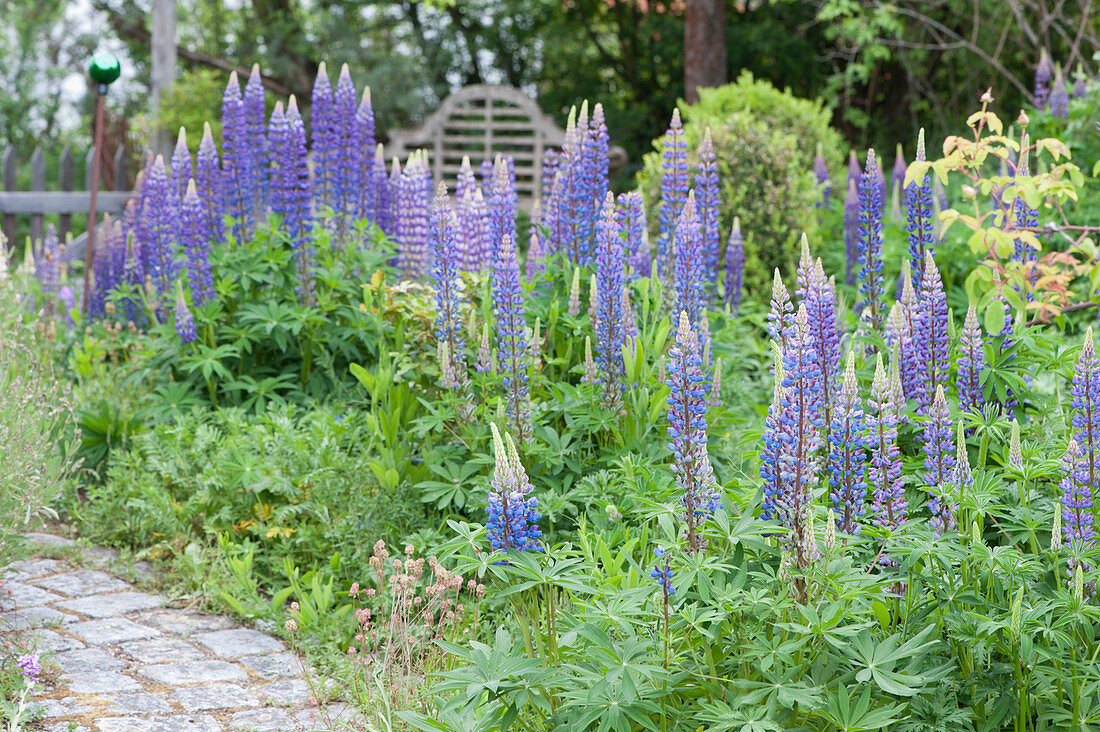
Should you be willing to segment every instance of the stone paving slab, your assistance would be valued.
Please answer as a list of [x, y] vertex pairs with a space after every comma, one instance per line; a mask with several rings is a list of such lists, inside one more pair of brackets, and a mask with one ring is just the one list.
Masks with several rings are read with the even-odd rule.
[[[326, 730], [300, 661], [282, 642], [258, 630], [242, 627], [229, 617], [170, 607], [168, 597], [143, 592], [105, 571], [74, 568], [59, 560], [38, 558], [15, 563], [5, 571], [4, 591], [0, 590], [0, 627], [33, 628], [37, 651], [45, 653], [44, 664], [60, 671], [51, 684], [42, 684], [33, 701], [45, 721], [37, 728], [49, 732], [246, 732]], [[82, 552], [105, 565], [116, 554], [86, 549]], [[341, 713], [341, 705], [329, 706], [325, 713]]]

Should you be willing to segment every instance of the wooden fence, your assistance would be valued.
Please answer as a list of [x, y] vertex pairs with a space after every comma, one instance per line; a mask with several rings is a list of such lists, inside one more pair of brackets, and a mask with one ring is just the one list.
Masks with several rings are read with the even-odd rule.
[[[45, 156], [40, 148], [36, 148], [29, 158], [30, 172], [30, 187], [26, 190], [18, 190], [20, 159], [14, 149], [9, 147], [0, 159], [0, 218], [3, 232], [10, 248], [15, 245], [18, 217], [29, 217], [29, 235], [37, 248], [44, 235], [47, 215], [58, 217], [57, 234], [63, 240], [72, 230], [72, 214], [85, 214], [89, 211], [93, 150], [86, 153], [86, 173], [83, 190], [74, 190], [73, 156], [69, 146], [63, 149], [57, 168], [57, 185], [46, 189], [47, 174]], [[97, 212], [102, 213], [120, 214], [130, 194], [131, 184], [128, 173], [127, 151], [121, 144], [111, 156], [104, 151], [103, 170], [97, 202]]]

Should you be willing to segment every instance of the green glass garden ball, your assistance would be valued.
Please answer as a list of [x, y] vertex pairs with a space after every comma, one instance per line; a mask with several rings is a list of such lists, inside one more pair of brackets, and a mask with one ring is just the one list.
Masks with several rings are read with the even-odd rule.
[[97, 53], [92, 57], [89, 69], [89, 75], [93, 81], [99, 84], [111, 84], [120, 77], [120, 65], [118, 59], [108, 53]]

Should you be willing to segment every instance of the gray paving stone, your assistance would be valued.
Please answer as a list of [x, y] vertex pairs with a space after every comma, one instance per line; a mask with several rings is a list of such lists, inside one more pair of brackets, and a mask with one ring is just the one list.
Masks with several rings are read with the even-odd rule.
[[243, 680], [247, 679], [247, 675], [240, 667], [225, 661], [212, 660], [181, 663], [152, 665], [139, 669], [138, 673], [144, 677], [156, 682], [171, 685], [181, 685]]
[[9, 610], [49, 604], [65, 598], [63, 596], [20, 582], [6, 581], [0, 592], [0, 609]]
[[272, 708], [265, 708], [234, 713], [230, 721], [230, 727], [234, 730], [257, 732], [276, 732], [282, 730], [297, 730], [298, 726], [294, 719], [284, 710]]
[[194, 646], [176, 638], [168, 637], [160, 637], [152, 639], [128, 642], [120, 645], [120, 649], [125, 653], [141, 663], [149, 664], [172, 663], [201, 660], [205, 658], [204, 653]]
[[238, 657], [237, 662], [267, 678], [280, 678], [296, 676], [303, 672], [302, 663], [292, 652], [246, 656]]
[[113, 717], [101, 718], [94, 720], [99, 732], [224, 732], [224, 727], [213, 717], [209, 715], [176, 715], [143, 718], [125, 717]]
[[194, 712], [259, 706], [259, 700], [247, 690], [236, 684], [215, 684], [206, 686], [190, 687], [176, 690], [173, 695], [184, 711]]
[[125, 668], [127, 664], [123, 661], [98, 648], [85, 648], [58, 653], [50, 659], [60, 667], [64, 673], [70, 673], [74, 674], [101, 671], [115, 671]]
[[186, 637], [196, 633], [203, 633], [231, 628], [236, 624], [229, 618], [219, 615], [212, 615], [195, 611], [166, 608], [162, 608], [141, 613], [135, 616], [142, 623], [172, 634]]
[[83, 704], [75, 697], [68, 697], [61, 699], [47, 699], [35, 702], [30, 707], [36, 709], [41, 718], [47, 719], [79, 714], [84, 714], [92, 711], [93, 707]]
[[286, 651], [285, 646], [279, 641], [259, 631], [242, 628], [207, 633], [195, 636], [194, 640], [205, 646], [217, 656], [232, 658], [270, 651], [275, 652]]
[[83, 648], [85, 647], [83, 643], [77, 639], [62, 635], [51, 630], [40, 629], [34, 631], [33, 637], [36, 649], [40, 651], [66, 651]]
[[35, 606], [0, 614], [0, 624], [8, 625], [15, 629], [23, 629], [35, 627], [52, 626], [75, 622], [80, 619], [74, 615], [61, 612], [49, 606]]
[[312, 696], [312, 692], [309, 685], [305, 680], [297, 679], [291, 679], [267, 684], [257, 689], [260, 695], [267, 701], [273, 704], [282, 706], [291, 705], [299, 705], [307, 703]]
[[121, 673], [106, 671], [88, 672], [90, 673], [68, 674], [63, 674], [62, 678], [66, 684], [70, 692], [78, 694], [98, 694], [102, 693], [140, 691], [142, 687], [132, 678]]
[[29, 542], [47, 546], [71, 546], [75, 545], [74, 540], [52, 534], [41, 532], [29, 532], [21, 535]]
[[107, 711], [112, 714], [141, 714], [145, 715], [169, 713], [174, 710], [161, 695], [149, 693], [134, 693], [132, 694], [113, 694], [102, 698], [110, 701], [110, 706]]
[[154, 637], [160, 635], [158, 631], [123, 618], [107, 618], [105, 619], [76, 623], [66, 628], [74, 634], [82, 638], [90, 644], [97, 645], [114, 644], [127, 641]]
[[41, 558], [13, 562], [9, 567], [10, 568], [34, 577], [41, 577], [59, 572], [67, 568], [66, 564], [57, 560]]
[[91, 570], [81, 570], [73, 572], [58, 574], [33, 582], [39, 587], [71, 597], [80, 597], [102, 593], [115, 592], [128, 589], [129, 585], [125, 582], [102, 572]]
[[35, 577], [35, 575], [22, 571], [10, 568], [0, 570], [0, 581], [5, 580], [19, 582], [25, 582]]
[[167, 602], [167, 598], [157, 595], [129, 591], [110, 594], [102, 594], [83, 597], [79, 599], [57, 603], [58, 606], [94, 618], [105, 618], [128, 614], [136, 611], [157, 607]]
[[102, 568], [107, 566], [114, 560], [118, 558], [118, 552], [116, 549], [104, 547], [96, 547], [83, 547], [81, 550], [81, 557], [86, 564]]

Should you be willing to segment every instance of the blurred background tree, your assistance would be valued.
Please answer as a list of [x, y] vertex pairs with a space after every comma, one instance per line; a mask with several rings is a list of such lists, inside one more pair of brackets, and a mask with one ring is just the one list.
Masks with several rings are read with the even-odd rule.
[[[635, 167], [667, 123], [672, 105], [686, 94], [685, 76], [701, 87], [748, 72], [802, 97], [822, 97], [836, 125], [853, 146], [891, 149], [900, 140], [910, 149], [918, 127], [925, 126], [931, 140], [955, 126], [985, 88], [993, 86], [999, 108], [1012, 111], [1026, 103], [1041, 47], [1071, 72], [1081, 62], [1089, 75], [1096, 72], [1093, 54], [1100, 50], [1100, 5], [1087, 0], [895, 0], [701, 0], [697, 6], [678, 0], [383, 0], [246, 0], [232, 5], [216, 0], [182, 0], [178, 3], [179, 89], [161, 109], [165, 125], [192, 124], [199, 114], [216, 117], [227, 71], [259, 63], [271, 91], [296, 94], [304, 107], [320, 62], [325, 59], [333, 75], [347, 62], [357, 83], [371, 85], [380, 133], [417, 122], [453, 90], [470, 83], [501, 83], [519, 87], [537, 98], [542, 108], [562, 123], [569, 106], [585, 98], [603, 101], [614, 141], [626, 149]], [[148, 84], [150, 0], [89, 0], [98, 20], [90, 23], [63, 0], [0, 0], [0, 17], [13, 19], [0, 30], [0, 83], [7, 94], [0, 101], [0, 136], [14, 144], [55, 140], [86, 125], [77, 112], [66, 117], [65, 79], [79, 78], [85, 58], [96, 43], [124, 44], [128, 54], [128, 93], [121, 94], [115, 110], [130, 119], [143, 112]], [[715, 18], [725, 19], [723, 28], [712, 28]]]

